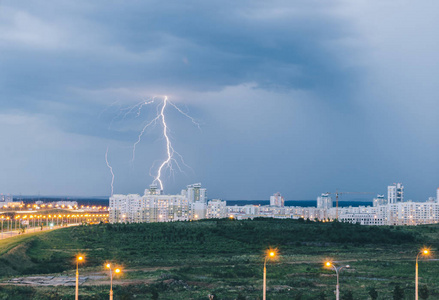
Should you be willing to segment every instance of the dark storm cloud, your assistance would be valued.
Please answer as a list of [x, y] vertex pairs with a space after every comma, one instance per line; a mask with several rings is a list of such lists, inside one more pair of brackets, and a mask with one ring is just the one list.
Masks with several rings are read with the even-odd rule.
[[[16, 101], [6, 105], [19, 106], [23, 103], [32, 107], [33, 100], [76, 102], [64, 92], [69, 87], [92, 89], [127, 86], [179, 86], [188, 90], [218, 90], [224, 87], [250, 82], [261, 88], [276, 89], [306, 89], [316, 91], [346, 90], [345, 79], [353, 76], [353, 71], [342, 64], [341, 59], [330, 44], [348, 33], [346, 24], [331, 15], [330, 10], [317, 8], [318, 3], [313, 1], [265, 3], [252, 1], [180, 2], [139, 1], [129, 2], [91, 2], [78, 1], [76, 6], [64, 1], [49, 1], [42, 5], [27, 1], [26, 5], [6, 2], [4, 6], [11, 15], [2, 25], [11, 28], [10, 36], [2, 37], [8, 44], [3, 44], [1, 89]], [[26, 30], [34, 31], [26, 37]]]
[[[0, 106], [3, 110], [16, 109], [22, 111], [46, 113], [55, 116], [52, 122], [66, 131], [115, 139], [134, 139], [137, 128], [123, 133], [107, 128], [112, 116], [104, 114], [103, 118], [95, 117], [117, 99], [130, 103], [139, 100], [139, 93], [124, 99], [110, 90], [119, 88], [132, 89], [146, 88], [152, 92], [174, 90], [191, 92], [204, 91], [219, 91], [226, 87], [250, 83], [255, 88], [284, 91], [294, 89], [301, 89], [325, 96], [323, 101], [346, 102], [350, 89], [346, 81], [356, 76], [354, 71], [345, 65], [334, 46], [340, 38], [350, 34], [345, 23], [331, 14], [331, 7], [319, 8], [317, 1], [301, 1], [293, 3], [279, 1], [269, 4], [263, 1], [211, 1], [207, 2], [189, 1], [135, 1], [131, 2], [115, 1], [110, 3], [103, 1], [50, 1], [42, 3], [38, 1], [12, 2], [5, 1], [0, 12], [3, 16], [0, 26], [4, 31], [0, 38], [1, 59], [0, 88], [6, 101], [1, 101]], [[96, 94], [96, 90], [110, 91]]]
[[[163, 147], [158, 133], [151, 130], [139, 146], [136, 164], [126, 167], [143, 120], [114, 120], [118, 109], [151, 96], [166, 94], [203, 123], [202, 134], [180, 115], [168, 111], [175, 145], [195, 171], [192, 175], [176, 177], [176, 181], [169, 189], [174, 192], [190, 182], [203, 181], [213, 197], [261, 199], [278, 190], [290, 198], [313, 198], [320, 193], [338, 188], [382, 192], [387, 184], [400, 180], [408, 186], [422, 186], [421, 195], [425, 196], [437, 181], [437, 143], [433, 129], [438, 127], [437, 96], [438, 44], [435, 37], [437, 3], [430, 1], [401, 6], [391, 1], [373, 2], [332, 1], [88, 1], [12, 1], [0, 1], [0, 135], [6, 146], [0, 148], [0, 164], [6, 170], [0, 178], [0, 191], [40, 191], [44, 193], [108, 194], [109, 172], [102, 155], [110, 144], [109, 156], [116, 172], [116, 192], [127, 193], [140, 191], [151, 182], [147, 172], [154, 160], [161, 158]], [[65, 182], [78, 182], [79, 191]], [[144, 119], [155, 111], [146, 109]], [[50, 175], [44, 177], [34, 175], [42, 172]], [[429, 176], [417, 176], [421, 171]], [[23, 183], [12, 178], [23, 178]]]

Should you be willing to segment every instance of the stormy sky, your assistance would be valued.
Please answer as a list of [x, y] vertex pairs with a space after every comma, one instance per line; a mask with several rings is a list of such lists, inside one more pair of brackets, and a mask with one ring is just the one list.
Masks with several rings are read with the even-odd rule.
[[[269, 1], [44, 1], [2, 1], [0, 7], [0, 194], [102, 196], [110, 194], [111, 173], [105, 162], [105, 151], [115, 174], [114, 193], [141, 193], [152, 181], [159, 163], [165, 159], [165, 144], [159, 123], [145, 131], [132, 163], [132, 147], [143, 127], [156, 113], [163, 95], [196, 120], [201, 129], [170, 106], [165, 112], [174, 149], [182, 155], [187, 166], [180, 163], [182, 172], [164, 173], [165, 193], [177, 193], [189, 183], [200, 182], [208, 189], [209, 198], [236, 199], [265, 199], [278, 190], [288, 199], [315, 199], [320, 193], [335, 190], [385, 193], [387, 185], [401, 181], [406, 187], [406, 198], [420, 201], [434, 195], [439, 183], [439, 40], [437, 36], [439, 3], [435, 1]], [[156, 96], [157, 102], [144, 107], [139, 115], [132, 113], [123, 118], [128, 107]]]

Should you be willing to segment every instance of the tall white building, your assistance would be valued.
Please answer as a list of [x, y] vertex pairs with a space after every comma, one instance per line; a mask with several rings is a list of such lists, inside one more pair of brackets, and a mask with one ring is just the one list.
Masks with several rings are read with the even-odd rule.
[[1, 194], [0, 197], [0, 202], [13, 202], [13, 196], [11, 195], [5, 195]]
[[437, 189], [436, 202], [438, 202], [439, 204], [439, 188]]
[[182, 190], [181, 194], [186, 196], [186, 197], [189, 201], [196, 202], [207, 203], [206, 193], [206, 189], [201, 187], [201, 183], [197, 183], [189, 185], [188, 185], [186, 189]]
[[180, 195], [164, 195], [162, 190], [155, 185], [151, 185], [148, 190], [146, 188], [143, 196], [137, 194], [121, 195], [116, 194], [110, 197], [109, 202], [109, 206], [110, 222], [125, 222], [129, 223], [136, 222], [162, 222], [197, 219], [205, 219], [207, 213], [206, 192], [206, 188], [201, 188], [201, 184], [189, 185], [187, 190], [183, 190]]
[[411, 225], [439, 223], [439, 188], [437, 192], [437, 197], [424, 202], [403, 201], [403, 187], [401, 183], [389, 187], [389, 198], [392, 202], [386, 200], [382, 194], [373, 199], [373, 206], [343, 207], [336, 209], [329, 194], [323, 194], [317, 198], [317, 207], [284, 206], [282, 196], [278, 193], [274, 194], [270, 200], [270, 205], [261, 206], [261, 205], [226, 206], [226, 202], [216, 199], [206, 202], [206, 189], [202, 188], [200, 184], [188, 185], [180, 195], [164, 195], [162, 191], [152, 184], [142, 197], [138, 194], [120, 195], [113, 195], [110, 199], [110, 222], [114, 223], [119, 222], [125, 223], [142, 222], [162, 222], [190, 220], [197, 220], [207, 218], [224, 218], [230, 216], [237, 219], [252, 219], [258, 217], [268, 217], [286, 219], [296, 219], [300, 218], [325, 221], [337, 218], [341, 221], [366, 225]]
[[283, 207], [284, 207], [284, 199], [279, 192], [278, 192], [271, 196], [270, 197], [270, 206]]
[[161, 195], [163, 194], [163, 190], [159, 189], [157, 185], [158, 184], [151, 184], [149, 188], [150, 189], [145, 189], [144, 194], [145, 195]]
[[377, 195], [373, 200], [373, 205], [374, 207], [387, 204], [387, 200], [384, 197], [384, 195]]
[[400, 202], [404, 202], [404, 185], [403, 187], [402, 183], [395, 183], [394, 185], [390, 186], [388, 186], [388, 203], [391, 204], [397, 203]]
[[329, 209], [333, 207], [332, 199], [329, 195], [329, 194], [324, 193], [319, 197], [317, 199], [317, 208], [320, 209]]
[[206, 217], [209, 218], [224, 218], [228, 217], [227, 212], [227, 210], [226, 201], [222, 201], [218, 199], [214, 199], [210, 201], [209, 200], [207, 207], [207, 213]]

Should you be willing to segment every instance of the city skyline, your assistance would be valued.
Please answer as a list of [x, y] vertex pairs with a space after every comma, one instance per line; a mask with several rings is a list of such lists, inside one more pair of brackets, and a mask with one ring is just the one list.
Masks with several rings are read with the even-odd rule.
[[294, 3], [247, 1], [241, 3], [218, 1], [206, 3], [112, 3], [79, 1], [50, 3], [1, 1], [0, 6], [1, 73], [0, 134], [3, 145], [0, 149], [0, 192], [4, 194], [25, 195], [110, 196], [111, 175], [105, 161], [106, 151], [115, 175], [114, 194], [140, 193], [155, 179], [148, 174], [155, 161], [164, 161], [164, 143], [156, 128], [147, 131], [137, 149], [135, 162], [130, 162], [132, 149], [144, 122], [156, 112], [154, 107], [145, 111], [140, 118], [115, 119], [119, 109], [159, 95], [165, 95], [200, 124], [201, 131], [177, 111], [168, 110], [171, 139], [189, 167], [165, 181], [165, 193], [172, 195], [191, 182], [202, 182], [214, 198], [251, 200], [268, 199], [274, 192], [280, 192], [287, 199], [314, 199], [323, 192], [348, 191], [386, 193], [385, 187], [395, 182], [402, 182], [406, 188], [404, 198], [422, 202], [433, 195], [439, 185], [437, 129], [439, 125], [438, 84], [438, 42], [434, 31], [439, 22], [434, 13], [439, 7], [433, 0], [420, 3], [376, 3], [340, 1], [323, 5], [315, 1], [298, 1]]

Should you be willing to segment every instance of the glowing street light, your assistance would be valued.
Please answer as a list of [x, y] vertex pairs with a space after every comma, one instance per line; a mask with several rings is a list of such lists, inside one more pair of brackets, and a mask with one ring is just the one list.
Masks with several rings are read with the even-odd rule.
[[[113, 291], [112, 287], [113, 277], [114, 274], [113, 275], [112, 267], [111, 263], [107, 263], [106, 266], [110, 271], [110, 294], [109, 299], [112, 300], [113, 300]], [[120, 268], [116, 268], [114, 271], [114, 273], [119, 274], [120, 272], [121, 274], [121, 270]]]
[[336, 267], [332, 262], [328, 261], [325, 264], [325, 266], [329, 268], [333, 268], [335, 270], [337, 278], [336, 293], [336, 300], [339, 300], [339, 275], [340, 271], [344, 268], [348, 268], [351, 266], [347, 265], [338, 267]]
[[76, 258], [76, 267], [77, 265], [76, 272], [76, 281], [75, 296], [75, 300], [78, 300], [79, 281], [79, 262], [83, 262], [84, 260], [84, 256], [82, 255], [78, 255]]
[[263, 276], [263, 300], [266, 300], [266, 263], [268, 259], [274, 259], [277, 255], [277, 249], [268, 249], [266, 252], [264, 261]]
[[430, 250], [427, 248], [422, 248], [418, 253], [416, 257], [416, 263], [415, 280], [415, 300], [418, 300], [418, 261], [419, 255], [428, 256], [430, 255]]

